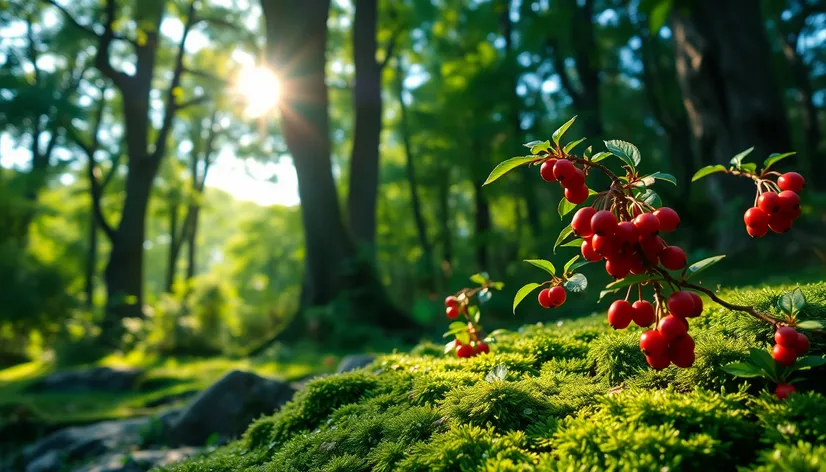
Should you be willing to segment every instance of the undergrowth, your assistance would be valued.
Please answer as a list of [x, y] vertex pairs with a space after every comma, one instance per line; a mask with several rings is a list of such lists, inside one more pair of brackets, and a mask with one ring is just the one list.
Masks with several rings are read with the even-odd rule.
[[[425, 343], [408, 354], [395, 353], [379, 357], [372, 365], [359, 371], [316, 379], [276, 414], [258, 419], [239, 440], [204, 456], [170, 467], [169, 471], [435, 471], [586, 471], [609, 470], [660, 471], [665, 470], [826, 471], [826, 391], [821, 370], [804, 372], [806, 391], [781, 402], [769, 393], [762, 380], [738, 380], [720, 370], [722, 364], [743, 359], [751, 347], [765, 349], [770, 333], [747, 317], [713, 308], [696, 325], [697, 359], [694, 368], [678, 370], [672, 366], [658, 373], [648, 368], [638, 347], [638, 332], [612, 332], [602, 316], [545, 325], [532, 325], [498, 335], [492, 352], [467, 359], [445, 356], [431, 343]], [[826, 282], [801, 287], [810, 304], [800, 318], [826, 320]], [[740, 301], [771, 311], [778, 296], [786, 287], [729, 293]], [[812, 353], [822, 355], [825, 345], [813, 342]]]

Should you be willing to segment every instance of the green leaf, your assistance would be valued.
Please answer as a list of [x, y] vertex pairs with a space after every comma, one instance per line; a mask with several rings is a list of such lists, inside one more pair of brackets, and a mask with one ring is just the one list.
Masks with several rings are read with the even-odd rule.
[[498, 381], [503, 381], [507, 376], [508, 370], [505, 364], [500, 364], [496, 366], [486, 375], [485, 380], [490, 383]]
[[609, 141], [605, 141], [605, 145], [610, 152], [618, 157], [626, 163], [629, 167], [635, 168], [639, 165], [641, 158], [638, 148], [632, 144], [628, 142], [620, 140], [613, 140]]
[[579, 144], [586, 140], [584, 137], [580, 139], [569, 143], [563, 147], [563, 152], [566, 154], [570, 152], [572, 150]]
[[503, 289], [505, 285], [504, 282], [499, 281], [491, 283], [493, 284], [490, 286], [496, 290], [501, 290]]
[[602, 300], [605, 296], [618, 292], [620, 289], [618, 288], [616, 289], [606, 289], [601, 291], [599, 297], [598, 302]]
[[799, 288], [795, 288], [795, 289], [782, 295], [778, 301], [778, 307], [785, 313], [792, 316], [796, 316], [806, 305], [806, 299], [802, 292]]
[[656, 172], [648, 176], [658, 180], [662, 180], [671, 183], [676, 186], [677, 182], [676, 177], [670, 174], [661, 172]]
[[558, 205], [558, 211], [561, 218], [575, 209], [579, 205], [569, 202], [566, 198], [561, 198]]
[[544, 142], [544, 141], [539, 140], [535, 140], [527, 143], [524, 143], [523, 146], [528, 148], [529, 149], [533, 148], [535, 146]]
[[605, 159], [605, 158], [609, 157], [613, 155], [611, 152], [606, 152], [602, 151], [604, 152], [599, 152], [592, 157], [591, 161], [595, 163]]
[[586, 265], [592, 262], [583, 259], [571, 265], [566, 272], [573, 272]]
[[740, 169], [745, 172], [752, 174], [756, 173], [757, 168], [757, 164], [755, 163], [745, 163], [740, 166]]
[[726, 365], [722, 367], [722, 370], [732, 375], [747, 378], [759, 377], [763, 375], [763, 370], [749, 362], [734, 362]]
[[452, 340], [445, 344], [444, 349], [444, 354], [447, 354], [452, 351], [456, 348], [455, 342], [456, 341]]
[[686, 280], [689, 279], [698, 273], [715, 264], [720, 261], [726, 257], [725, 255], [719, 255], [704, 259], [700, 261], [696, 262], [688, 267], [685, 278]]
[[476, 306], [472, 306], [468, 308], [468, 310], [469, 315], [473, 318], [474, 322], [478, 324], [480, 320], [481, 315], [481, 311]]
[[561, 138], [574, 122], [578, 116], [574, 116], [567, 122], [560, 127], [553, 133], [552, 138], [555, 144], [558, 146]]
[[658, 193], [651, 189], [647, 189], [637, 198], [647, 204], [657, 208], [662, 206], [662, 202], [660, 197], [659, 197]]
[[537, 288], [542, 285], [538, 283], [528, 283], [519, 289], [516, 294], [513, 301], [513, 313], [515, 314], [516, 309], [519, 304], [523, 299]]
[[742, 160], [751, 153], [755, 149], [752, 147], [741, 152], [736, 155], [730, 160], [730, 164], [736, 168], [740, 168], [742, 164]]
[[587, 287], [587, 279], [584, 275], [580, 273], [575, 273], [562, 284], [565, 289], [572, 293], [576, 293], [583, 292]]
[[581, 247], [583, 240], [582, 238], [576, 238], [561, 245], [561, 247]]
[[564, 267], [563, 273], [568, 273], [570, 269], [571, 266], [578, 260], [580, 256], [578, 255], [576, 256], [575, 256], [567, 262], [566, 263]]
[[484, 273], [479, 273], [475, 274], [470, 277], [470, 281], [481, 285], [485, 283], [489, 280], [489, 278], [488, 274]]
[[718, 164], [718, 165], [705, 166], [697, 171], [692, 178], [692, 183], [708, 175], [719, 172], [725, 172], [727, 169], [723, 166]]
[[514, 157], [502, 162], [495, 167], [483, 185], [487, 185], [493, 182], [508, 172], [520, 166], [534, 162], [535, 162], [545, 159], [541, 157], [531, 156], [523, 156], [519, 157]]
[[769, 352], [760, 349], [750, 348], [749, 359], [752, 363], [763, 371], [769, 379], [778, 384], [777, 371], [775, 363]]
[[560, 233], [553, 248], [553, 252], [555, 253], [556, 248], [569, 236], [574, 233], [573, 232], [573, 228], [569, 225], [564, 228], [563, 229]]
[[623, 278], [615, 281], [606, 285], [606, 289], [619, 289], [650, 280], [659, 280], [659, 278], [653, 278], [647, 274], [641, 274], [637, 275], [630, 275]]
[[592, 146], [589, 146], [583, 153], [583, 158], [590, 160], [590, 158], [592, 154]]
[[467, 331], [468, 327], [466, 322], [460, 321], [453, 321], [448, 327], [448, 332], [444, 333], [443, 337], [448, 337], [462, 331]]
[[651, 34], [656, 35], [659, 31], [666, 23], [673, 5], [673, 0], [660, 0], [655, 3], [648, 14], [649, 20], [649, 27]]
[[764, 172], [770, 168], [773, 165], [781, 160], [797, 154], [794, 152], [781, 153], [783, 154], [775, 153], [771, 154], [764, 162], [764, 166], [763, 170]]
[[810, 320], [808, 321], [799, 322], [795, 324], [795, 328], [806, 330], [819, 330], [824, 328], [824, 324], [818, 321]]
[[530, 150], [531, 154], [536, 155], [543, 151], [548, 151], [551, 147], [551, 145], [549, 141], [543, 141], [536, 144], [530, 148]]
[[466, 330], [455, 334], [457, 339], [463, 344], [469, 344], [470, 342], [470, 336], [469, 332]]
[[805, 356], [797, 359], [794, 365], [792, 366], [792, 370], [806, 370], [826, 364], [826, 360], [822, 357], [818, 356]]
[[549, 261], [539, 259], [541, 260], [523, 260], [526, 262], [549, 273], [550, 275], [555, 276], [555, 268], [553, 264]]

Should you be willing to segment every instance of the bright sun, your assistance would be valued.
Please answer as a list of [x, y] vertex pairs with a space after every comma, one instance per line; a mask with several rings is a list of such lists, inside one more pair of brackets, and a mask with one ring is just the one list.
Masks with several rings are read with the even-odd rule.
[[253, 118], [263, 117], [277, 106], [280, 96], [281, 88], [281, 84], [276, 74], [268, 68], [261, 66], [255, 66], [242, 69], [238, 75], [234, 86], [235, 92], [241, 96], [244, 102], [246, 115]]

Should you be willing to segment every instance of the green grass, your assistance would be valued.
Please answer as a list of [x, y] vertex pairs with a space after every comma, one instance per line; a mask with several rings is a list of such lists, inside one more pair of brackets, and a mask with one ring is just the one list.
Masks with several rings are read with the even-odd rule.
[[[253, 470], [290, 472], [310, 470], [347, 472], [388, 471], [438, 471], [699, 470], [822, 471], [826, 462], [826, 406], [824, 369], [802, 373], [801, 392], [782, 402], [776, 399], [763, 379], [735, 379], [719, 369], [723, 363], [744, 358], [749, 348], [766, 348], [771, 333], [752, 318], [711, 306], [700, 319], [692, 320], [691, 332], [697, 341], [697, 361], [692, 369], [669, 368], [657, 373], [646, 367], [638, 347], [640, 329], [611, 331], [602, 315], [530, 325], [498, 335], [492, 353], [465, 360], [443, 355], [439, 344], [425, 343], [408, 352], [380, 356], [373, 365], [360, 371], [313, 380], [276, 414], [257, 420], [239, 440], [206, 455], [168, 468], [176, 472]], [[780, 284], [768, 287], [727, 291], [720, 295], [774, 314], [777, 298], [795, 285]], [[810, 303], [800, 315], [805, 319], [826, 320], [826, 282], [801, 286]], [[500, 364], [508, 368], [504, 380], [487, 376]], [[812, 339], [812, 353], [822, 355], [826, 350], [823, 340]]]

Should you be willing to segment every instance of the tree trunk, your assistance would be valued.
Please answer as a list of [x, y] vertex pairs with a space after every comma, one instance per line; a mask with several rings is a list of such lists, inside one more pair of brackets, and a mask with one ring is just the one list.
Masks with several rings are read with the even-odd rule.
[[90, 210], [89, 224], [88, 243], [84, 285], [85, 300], [85, 305], [87, 309], [93, 308], [94, 300], [94, 279], [97, 268], [98, 236], [98, 221], [97, 214], [94, 209]]
[[[676, 56], [676, 65], [697, 153], [706, 164], [727, 164], [733, 155], [752, 146], [757, 159], [763, 159], [771, 153], [788, 151], [791, 147], [788, 125], [779, 90], [772, 75], [768, 44], [760, 10], [753, 2], [744, 0], [717, 2], [713, 0], [697, 0], [688, 13], [675, 11], [671, 18]], [[710, 195], [721, 213], [718, 217], [721, 227], [717, 240], [719, 249], [728, 249], [734, 245], [735, 234], [742, 231], [739, 219], [725, 213], [729, 207], [726, 203], [737, 197], [751, 201], [750, 183], [738, 181], [722, 183], [713, 175], [708, 181]]]
[[[297, 175], [305, 241], [305, 267], [300, 311], [278, 337], [292, 339], [296, 336], [324, 335], [317, 327], [310, 326], [306, 314], [308, 308], [329, 305], [344, 289], [351, 307], [348, 311], [362, 322], [389, 329], [406, 329], [411, 327], [410, 319], [393, 307], [370, 264], [358, 259], [355, 247], [342, 221], [331, 165], [328, 108], [328, 93], [325, 81], [327, 23], [329, 0], [261, 0], [267, 35], [267, 48], [271, 63], [281, 74], [283, 92], [280, 107], [282, 115], [282, 133], [293, 159]], [[253, 350], [251, 354], [258, 353], [276, 338]]]
[[442, 257], [441, 270], [445, 282], [449, 281], [449, 276], [452, 271], [453, 253], [453, 246], [452, 233], [450, 223], [451, 214], [450, 209], [450, 173], [448, 169], [440, 171], [438, 193], [439, 209], [439, 238], [441, 242], [442, 250]]
[[189, 230], [187, 236], [187, 259], [186, 280], [189, 281], [195, 276], [197, 262], [196, 258], [197, 252], [197, 239], [198, 223], [200, 210], [200, 206], [196, 204], [190, 210], [191, 214], [190, 215], [191, 221]]
[[167, 293], [172, 293], [175, 281], [177, 260], [182, 242], [183, 234], [179, 238], [178, 219], [179, 200], [176, 195], [170, 199], [169, 212], [169, 231], [170, 237], [169, 250], [167, 256], [167, 263], [164, 290]]
[[355, 76], [354, 96], [355, 124], [347, 205], [347, 213], [350, 229], [357, 243], [363, 246], [372, 261], [375, 251], [376, 219], [376, 201], [379, 182], [379, 152], [382, 108], [381, 93], [381, 66], [376, 60], [377, 45], [376, 32], [378, 17], [377, 0], [355, 0], [355, 18], [353, 27]]
[[426, 223], [422, 211], [415, 168], [415, 160], [413, 154], [406, 106], [403, 94], [403, 70], [399, 60], [397, 71], [397, 95], [400, 107], [400, 125], [406, 160], [406, 175], [410, 191], [411, 205], [419, 241], [423, 251], [422, 258], [426, 275], [426, 282], [430, 290], [435, 290], [433, 259], [433, 249], [428, 235]]

